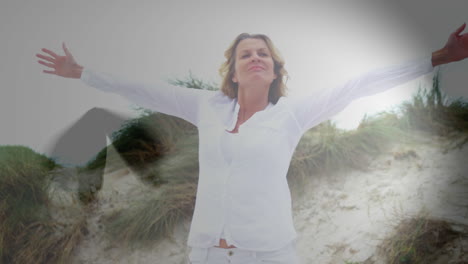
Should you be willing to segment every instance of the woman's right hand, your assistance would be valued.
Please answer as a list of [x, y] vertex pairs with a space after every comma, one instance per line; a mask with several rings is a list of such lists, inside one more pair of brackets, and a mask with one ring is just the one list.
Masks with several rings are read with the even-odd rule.
[[62, 46], [66, 56], [60, 56], [53, 52], [47, 49], [43, 48], [42, 51], [50, 56], [43, 54], [36, 54], [36, 57], [43, 59], [37, 62], [41, 64], [54, 70], [43, 70], [44, 73], [53, 74], [63, 77], [68, 78], [81, 78], [82, 70], [83, 72], [83, 67], [77, 63], [63, 42]]

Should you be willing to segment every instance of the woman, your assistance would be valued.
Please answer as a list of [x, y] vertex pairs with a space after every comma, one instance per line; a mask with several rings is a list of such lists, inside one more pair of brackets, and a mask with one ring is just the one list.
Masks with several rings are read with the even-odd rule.
[[183, 118], [197, 126], [199, 131], [199, 155], [200, 171], [195, 209], [187, 243], [192, 249], [189, 257], [191, 263], [289, 263], [299, 263], [295, 248], [296, 233], [293, 225], [290, 195], [286, 175], [293, 152], [303, 133], [341, 110], [355, 98], [379, 92], [430, 72], [438, 65], [468, 58], [468, 34], [459, 35], [465, 29], [465, 23], [450, 36], [446, 45], [429, 57], [413, 62], [370, 72], [339, 87], [324, 91], [321, 95], [296, 98], [284, 97], [285, 87], [283, 80], [286, 74], [283, 61], [267, 35], [240, 34], [225, 53], [226, 60], [219, 71], [223, 77], [221, 91], [206, 91], [173, 87], [166, 84], [149, 85], [130, 82], [85, 68], [76, 63], [72, 55], [63, 43], [64, 56], [60, 56], [49, 50], [41, 49], [48, 55], [36, 54], [41, 59], [39, 63], [53, 69], [43, 72], [70, 78], [79, 78], [87, 84], [104, 91], [115, 92], [144, 107]]

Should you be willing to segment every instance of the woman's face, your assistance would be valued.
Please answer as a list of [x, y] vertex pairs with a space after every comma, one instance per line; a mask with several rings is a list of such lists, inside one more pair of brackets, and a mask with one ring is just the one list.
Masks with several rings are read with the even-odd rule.
[[263, 39], [249, 38], [240, 41], [236, 48], [235, 57], [235, 71], [232, 78], [232, 82], [238, 83], [239, 86], [254, 83], [263, 82], [270, 85], [277, 76], [274, 72], [274, 62], [272, 58], [270, 50]]

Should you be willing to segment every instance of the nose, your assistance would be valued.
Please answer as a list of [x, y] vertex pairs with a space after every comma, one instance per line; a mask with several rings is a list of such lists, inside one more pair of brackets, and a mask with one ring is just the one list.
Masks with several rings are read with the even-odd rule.
[[258, 54], [254, 54], [253, 56], [252, 54], [251, 60], [254, 61], [259, 61], [260, 60], [260, 56]]

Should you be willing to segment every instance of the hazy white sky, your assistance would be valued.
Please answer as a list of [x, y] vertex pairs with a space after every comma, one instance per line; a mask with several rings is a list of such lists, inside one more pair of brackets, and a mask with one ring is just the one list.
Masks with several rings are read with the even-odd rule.
[[[61, 42], [65, 41], [79, 63], [87, 67], [142, 81], [150, 81], [164, 78], [188, 76], [189, 71], [207, 81], [219, 82], [217, 69], [224, 59], [223, 53], [233, 39], [242, 32], [268, 34], [282, 53], [291, 78], [288, 83], [291, 93], [307, 92], [340, 84], [356, 73], [429, 55], [433, 51], [442, 47], [450, 33], [468, 19], [468, 3], [464, 1], [370, 1], [301, 1], [148, 1], [107, 0], [95, 1], [43, 0], [39, 1], [3, 0], [0, 4], [1, 59], [0, 68], [1, 91], [0, 96], [0, 145], [11, 144], [25, 145], [44, 153], [57, 135], [72, 124], [90, 109], [97, 106], [129, 115], [136, 115], [126, 100], [116, 95], [101, 92], [86, 86], [78, 80], [65, 79], [41, 73], [44, 67], [36, 62], [35, 54], [45, 47], [61, 53]], [[399, 103], [413, 92], [429, 76], [379, 95], [356, 101], [334, 119], [343, 127], [353, 127], [367, 110], [373, 112]], [[451, 95], [468, 97], [467, 80], [468, 64], [466, 61], [443, 67], [443, 89]]]

